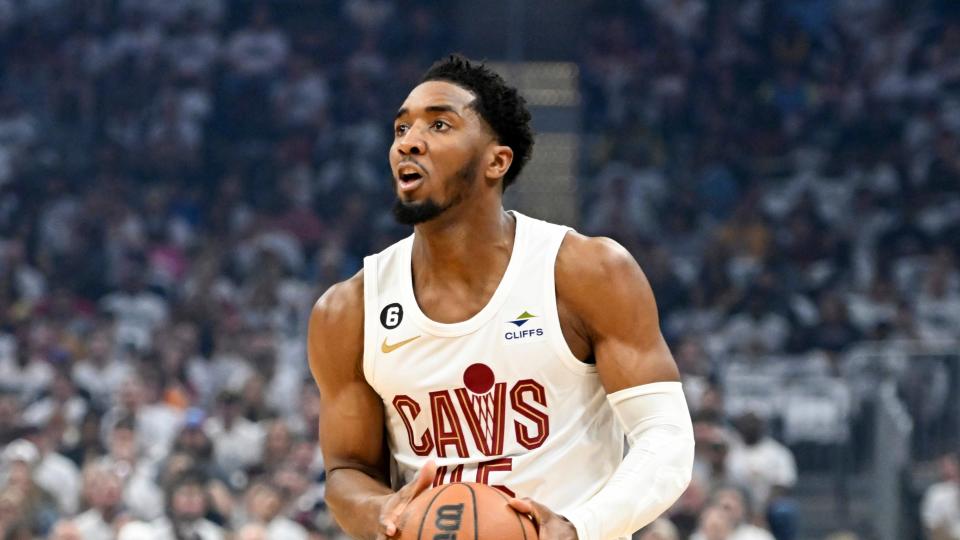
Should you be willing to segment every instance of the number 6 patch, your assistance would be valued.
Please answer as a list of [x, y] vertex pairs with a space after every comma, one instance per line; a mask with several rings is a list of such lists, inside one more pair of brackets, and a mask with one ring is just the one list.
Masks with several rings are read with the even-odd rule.
[[380, 314], [380, 323], [387, 329], [393, 329], [399, 326], [403, 318], [403, 309], [400, 303], [391, 303], [383, 308]]

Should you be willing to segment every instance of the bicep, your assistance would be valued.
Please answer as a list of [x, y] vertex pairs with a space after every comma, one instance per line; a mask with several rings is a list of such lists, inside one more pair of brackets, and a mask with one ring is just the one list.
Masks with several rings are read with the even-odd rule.
[[[586, 239], [582, 237], [573, 241], [567, 256], [562, 259], [569, 262], [562, 283], [564, 295], [572, 305], [587, 331], [601, 381], [608, 393], [649, 383], [679, 380], [679, 373], [671, 353], [660, 330], [655, 299], [649, 283], [636, 261], [625, 249], [612, 241], [604, 239]], [[561, 277], [558, 271], [558, 293]]]
[[328, 471], [340, 468], [358, 469], [372, 476], [387, 480], [387, 463], [383, 435], [384, 417], [382, 402], [379, 396], [365, 380], [361, 367], [363, 351], [363, 314], [362, 297], [343, 302], [343, 291], [331, 290], [319, 300], [311, 315], [308, 333], [308, 354], [310, 368], [320, 390], [319, 430], [321, 446]]

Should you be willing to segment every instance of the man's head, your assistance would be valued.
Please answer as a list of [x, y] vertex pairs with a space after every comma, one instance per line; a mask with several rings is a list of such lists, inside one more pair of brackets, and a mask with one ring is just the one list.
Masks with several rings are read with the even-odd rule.
[[176, 522], [190, 522], [203, 518], [207, 511], [207, 497], [205, 485], [206, 479], [201, 471], [187, 471], [177, 478], [168, 489], [167, 501], [169, 516]]
[[699, 525], [699, 531], [702, 537], [706, 540], [729, 540], [734, 528], [732, 520], [727, 511], [718, 506], [709, 506], [701, 513]]
[[393, 213], [402, 224], [414, 224], [431, 220], [483, 188], [498, 193], [514, 182], [530, 155], [533, 144], [529, 113], [522, 97], [499, 76], [481, 64], [473, 63], [459, 55], [452, 55], [432, 66], [400, 107], [394, 123], [395, 138], [389, 156], [398, 197]]
[[122, 504], [123, 486], [123, 480], [116, 470], [106, 465], [94, 465], [85, 477], [84, 493], [87, 495], [90, 506], [96, 509], [105, 515], [115, 510]]
[[278, 488], [271, 484], [266, 482], [258, 482], [249, 488], [246, 501], [248, 514], [261, 523], [270, 523], [280, 512], [284, 503], [283, 497]]
[[721, 508], [727, 511], [735, 527], [742, 523], [747, 522], [749, 517], [749, 501], [748, 492], [738, 487], [729, 486], [718, 489], [713, 496], [713, 505]]
[[749, 446], [753, 446], [760, 442], [765, 434], [765, 422], [759, 416], [752, 412], [748, 412], [740, 417], [737, 422], [737, 427], [745, 444]]

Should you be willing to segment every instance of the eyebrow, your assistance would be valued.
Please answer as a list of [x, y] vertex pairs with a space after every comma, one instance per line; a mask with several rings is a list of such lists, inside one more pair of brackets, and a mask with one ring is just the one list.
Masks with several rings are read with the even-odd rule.
[[[436, 113], [449, 112], [457, 116], [461, 116], [452, 105], [446, 104], [439, 104], [437, 105], [433, 105], [427, 106], [424, 110], [429, 113]], [[409, 113], [408, 109], [402, 106], [398, 111], [395, 119], [400, 117]]]

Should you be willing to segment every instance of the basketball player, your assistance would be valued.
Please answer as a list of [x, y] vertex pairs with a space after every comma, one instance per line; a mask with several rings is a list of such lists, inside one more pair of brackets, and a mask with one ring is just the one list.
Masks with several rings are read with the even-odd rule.
[[[329, 289], [314, 306], [307, 335], [310, 366], [321, 391], [320, 437], [327, 469], [326, 500], [340, 526], [353, 537], [367, 539], [396, 536], [406, 502], [431, 485], [458, 481], [486, 483], [516, 497], [510, 505], [535, 519], [541, 538], [595, 540], [626, 537], [655, 519], [683, 492], [689, 480], [693, 461], [693, 430], [675, 364], [660, 332], [654, 296], [640, 268], [624, 248], [609, 239], [585, 237], [569, 229], [502, 209], [502, 193], [521, 172], [534, 144], [524, 100], [495, 73], [458, 55], [434, 64], [398, 109], [389, 157], [397, 199], [393, 213], [400, 222], [415, 226], [413, 235], [366, 259], [361, 273]], [[624, 433], [631, 447], [624, 457]]]

